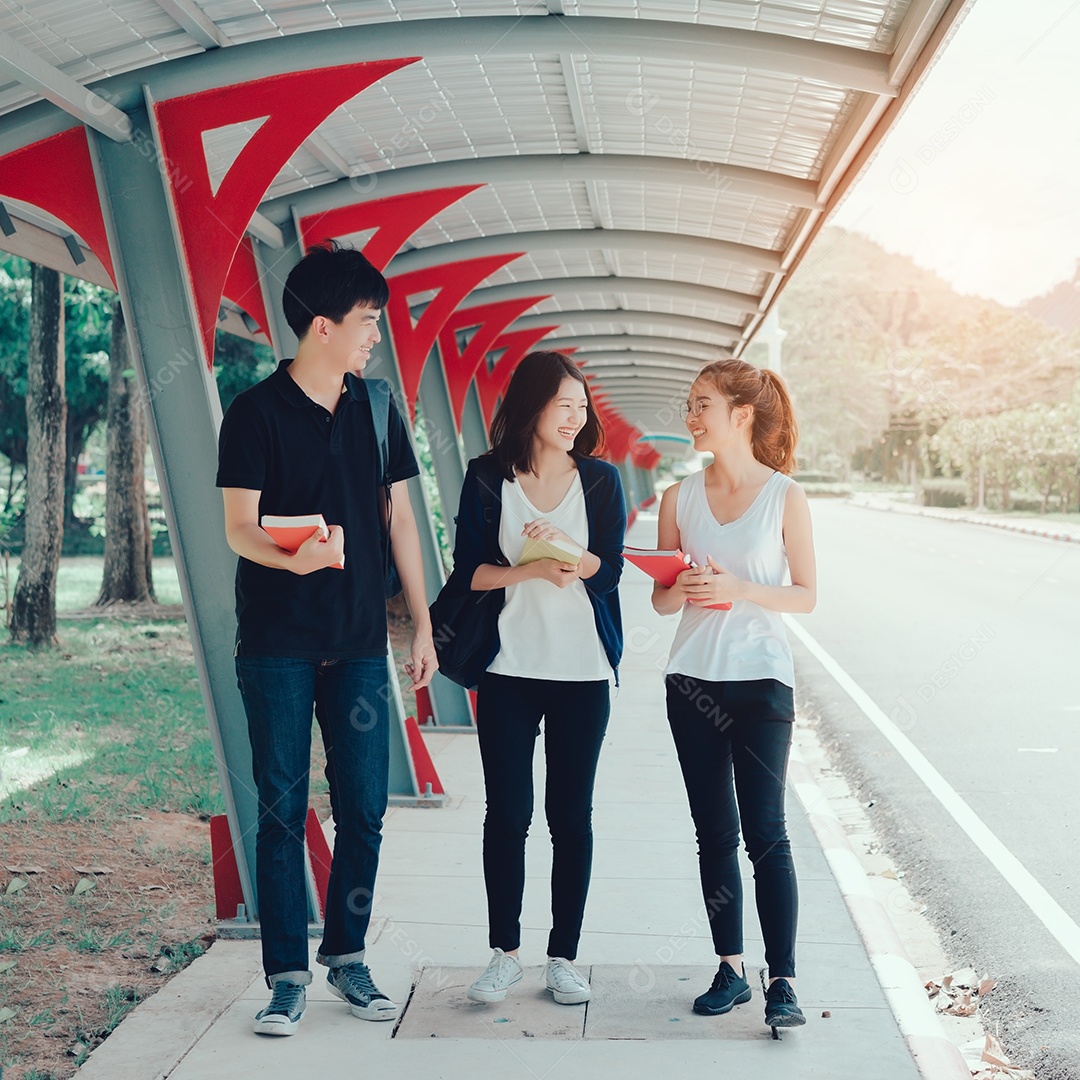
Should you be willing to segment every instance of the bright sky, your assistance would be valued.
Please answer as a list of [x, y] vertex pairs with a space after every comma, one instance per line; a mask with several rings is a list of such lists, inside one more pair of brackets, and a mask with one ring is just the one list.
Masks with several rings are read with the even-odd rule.
[[1080, 0], [977, 0], [874, 160], [830, 223], [867, 234], [888, 250], [910, 256], [920, 265], [937, 272], [961, 292], [979, 294], [1013, 306], [1073, 277], [1080, 254]]

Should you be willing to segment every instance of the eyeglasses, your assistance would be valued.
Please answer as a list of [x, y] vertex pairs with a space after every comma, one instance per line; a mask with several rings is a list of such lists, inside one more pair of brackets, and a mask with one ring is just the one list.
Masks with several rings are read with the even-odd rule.
[[698, 398], [689, 401], [680, 402], [679, 409], [680, 418], [685, 421], [691, 415], [700, 416], [703, 410], [708, 407], [709, 403], [708, 399]]

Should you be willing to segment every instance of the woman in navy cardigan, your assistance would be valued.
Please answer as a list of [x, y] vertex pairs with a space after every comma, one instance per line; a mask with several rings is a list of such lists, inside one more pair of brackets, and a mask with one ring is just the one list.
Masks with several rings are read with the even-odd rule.
[[[505, 598], [477, 695], [477, 728], [487, 797], [483, 850], [492, 960], [467, 993], [473, 1001], [498, 1002], [523, 975], [518, 955], [525, 874], [525, 843], [533, 812], [532, 757], [543, 718], [546, 767], [545, 811], [552, 840], [552, 917], [545, 982], [558, 1004], [587, 1002], [591, 988], [574, 966], [590, 875], [592, 854], [591, 803], [597, 762], [610, 711], [609, 689], [621, 656], [622, 634], [618, 595], [626, 517], [621, 483], [616, 467], [593, 456], [603, 447], [603, 432], [583, 375], [565, 355], [551, 352], [533, 352], [516, 369], [491, 428], [491, 451], [470, 463], [461, 494], [455, 546], [455, 576], [476, 591], [505, 590]], [[518, 564], [528, 538], [550, 541], [566, 553], [566, 562], [550, 558]], [[494, 509], [495, 522], [485, 521], [485, 502]]]

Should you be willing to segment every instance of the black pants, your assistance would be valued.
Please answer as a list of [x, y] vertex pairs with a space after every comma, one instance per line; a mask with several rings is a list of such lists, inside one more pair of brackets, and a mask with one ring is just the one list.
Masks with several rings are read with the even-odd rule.
[[796, 879], [785, 822], [784, 789], [793, 718], [793, 690], [776, 680], [715, 683], [673, 673], [666, 678], [668, 717], [679, 758], [697, 834], [702, 888], [716, 955], [740, 955], [743, 951], [743, 902], [738, 856], [740, 826], [754, 870], [756, 901], [770, 976], [794, 977], [798, 899]]
[[520, 919], [525, 879], [525, 846], [533, 811], [533, 750], [543, 716], [546, 770], [545, 810], [553, 848], [551, 888], [552, 925], [547, 955], [575, 959], [591, 872], [592, 850], [591, 809], [596, 768], [610, 710], [608, 681], [569, 682], [515, 677], [486, 673], [478, 687], [477, 730], [485, 780], [487, 806], [483, 836], [483, 861], [489, 913], [489, 946], [511, 952], [520, 946]]

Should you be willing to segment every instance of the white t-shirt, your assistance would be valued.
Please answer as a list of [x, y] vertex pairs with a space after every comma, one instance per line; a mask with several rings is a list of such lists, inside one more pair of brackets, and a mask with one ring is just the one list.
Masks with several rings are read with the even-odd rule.
[[[770, 678], [794, 686], [793, 658], [781, 615], [749, 601], [736, 600], [729, 611], [684, 604], [665, 674], [678, 673], [708, 681], [746, 681]], [[720, 525], [709, 506], [702, 471], [683, 479], [677, 494], [676, 515], [681, 547], [698, 566], [707, 566], [707, 556], [738, 578], [761, 584], [778, 586], [790, 583], [782, 530], [786, 498], [792, 479], [777, 471], [769, 478], [749, 508], [735, 521]]]
[[[499, 620], [500, 650], [487, 670], [501, 675], [562, 681], [592, 681], [609, 679], [613, 673], [597, 631], [594, 612], [583, 581], [579, 579], [563, 589], [544, 579], [531, 579], [508, 587]], [[525, 523], [543, 517], [584, 547], [589, 537], [584, 495], [580, 475], [576, 473], [568, 491], [556, 509], [544, 514], [532, 505], [517, 482], [504, 480], [501, 493], [502, 507], [499, 535], [500, 548], [511, 565], [516, 565], [525, 545], [525, 537], [520, 534]]]

